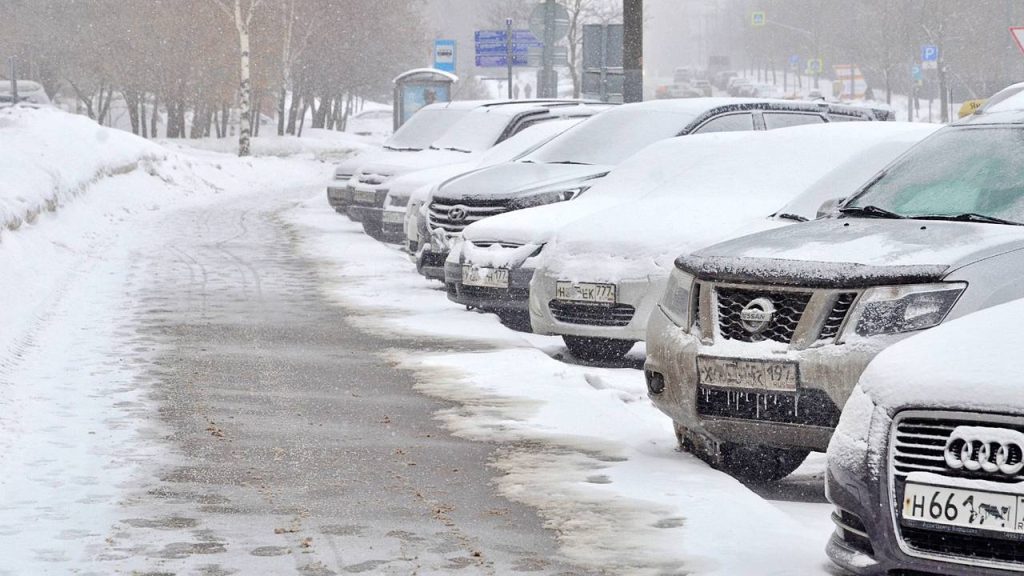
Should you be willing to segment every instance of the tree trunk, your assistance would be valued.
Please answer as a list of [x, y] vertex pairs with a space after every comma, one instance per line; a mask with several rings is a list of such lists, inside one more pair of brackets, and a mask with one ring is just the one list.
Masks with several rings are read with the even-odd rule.
[[140, 135], [141, 131], [139, 111], [139, 107], [140, 105], [138, 93], [133, 90], [122, 90], [122, 95], [124, 99], [128, 113], [133, 134]]
[[293, 84], [289, 109], [289, 115], [286, 130], [287, 135], [295, 135], [296, 131], [300, 101], [298, 86], [297, 82]]
[[283, 84], [281, 88], [278, 104], [278, 136], [283, 136], [285, 133], [286, 108], [287, 90], [287, 85]]
[[159, 104], [158, 95], [154, 93], [154, 98], [152, 108], [152, 115], [150, 129], [150, 134], [152, 138], [158, 138], [158, 126], [159, 108]]
[[222, 103], [221, 108], [221, 132], [224, 138], [228, 137], [228, 125], [229, 121], [230, 113], [229, 107], [227, 103]]

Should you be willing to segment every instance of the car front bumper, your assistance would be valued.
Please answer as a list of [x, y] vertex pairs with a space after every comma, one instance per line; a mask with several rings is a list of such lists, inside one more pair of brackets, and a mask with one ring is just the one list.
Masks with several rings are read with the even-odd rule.
[[[720, 442], [822, 451], [826, 450], [840, 411], [867, 365], [881, 350], [899, 339], [894, 337], [878, 337], [859, 342], [855, 345], [829, 345], [775, 353], [758, 346], [716, 339], [715, 344], [704, 344], [700, 338], [681, 328], [669, 319], [658, 305], [648, 321], [646, 372], [664, 383], [663, 391], [648, 391], [655, 405], [689, 433], [716, 445]], [[724, 403], [723, 409], [713, 416], [698, 414], [698, 357], [759, 362], [790, 361], [797, 364], [799, 381], [796, 393], [759, 393], [754, 390], [719, 388], [723, 394], [707, 401]], [[780, 402], [790, 402], [795, 407], [789, 417], [773, 420], [749, 416], [749, 402]], [[736, 413], [732, 412], [732, 401], [737, 403]]]
[[494, 288], [467, 286], [463, 283], [463, 265], [456, 262], [446, 262], [444, 266], [444, 278], [449, 300], [467, 306], [484, 310], [504, 311], [509, 310], [524, 312], [528, 310], [528, 299], [530, 291], [530, 284], [535, 271], [531, 268], [516, 267], [509, 270], [509, 288]]
[[[537, 273], [531, 286], [529, 308], [534, 332], [540, 334], [603, 338], [630, 341], [642, 341], [646, 338], [647, 322], [665, 288], [667, 279], [654, 276], [637, 279], [621, 280], [616, 282], [616, 302], [615, 307], [601, 304], [587, 305], [590, 313], [578, 318], [570, 314], [562, 314], [560, 321], [552, 309], [552, 303], [556, 301], [556, 285], [561, 278], [542, 267]], [[609, 317], [603, 319], [601, 312]]]

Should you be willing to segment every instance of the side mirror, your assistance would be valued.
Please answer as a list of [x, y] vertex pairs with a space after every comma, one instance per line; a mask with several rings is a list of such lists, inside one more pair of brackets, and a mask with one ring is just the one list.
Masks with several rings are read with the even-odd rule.
[[818, 219], [835, 216], [839, 213], [838, 211], [839, 207], [846, 198], [834, 198], [826, 201], [820, 206], [815, 217]]

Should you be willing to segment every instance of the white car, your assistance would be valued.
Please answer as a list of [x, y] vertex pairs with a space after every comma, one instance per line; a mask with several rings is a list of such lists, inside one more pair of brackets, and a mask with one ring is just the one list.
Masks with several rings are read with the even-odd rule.
[[421, 228], [425, 228], [423, 206], [429, 202], [430, 190], [450, 179], [475, 170], [511, 161], [529, 153], [569, 128], [583, 121], [589, 117], [573, 117], [540, 122], [526, 128], [517, 134], [479, 155], [475, 155], [468, 161], [415, 171], [395, 178], [391, 180], [384, 206], [383, 229], [385, 238], [404, 238], [411, 252], [415, 252], [421, 244]]
[[532, 100], [528, 101], [501, 101], [478, 106], [455, 123], [440, 137], [431, 143], [428, 149], [416, 154], [389, 157], [386, 161], [377, 161], [362, 166], [353, 178], [354, 194], [348, 213], [363, 223], [364, 231], [375, 238], [383, 238], [383, 224], [384, 204], [393, 179], [404, 174], [431, 167], [477, 161], [483, 153], [528, 127], [542, 122], [565, 118], [586, 117], [610, 108], [605, 104], [590, 104], [572, 100]]
[[378, 137], [387, 137], [392, 134], [394, 122], [393, 111], [391, 108], [370, 108], [362, 111], [348, 118], [345, 128], [345, 132], [358, 135]]
[[900, 123], [843, 123], [741, 135], [725, 135], [689, 144], [682, 142], [661, 145], [677, 153], [664, 155], [667, 161], [650, 167], [658, 177], [647, 185], [644, 195], [628, 205], [616, 206], [562, 228], [548, 243], [530, 286], [530, 321], [536, 333], [561, 335], [573, 356], [590, 360], [619, 358], [646, 335], [648, 318], [662, 295], [677, 256], [735, 236], [815, 218], [823, 205], [849, 195], [906, 150], [938, 129], [935, 125]]
[[1024, 300], [1017, 300], [953, 320], [887, 348], [871, 361], [847, 402], [828, 449], [827, 496], [836, 507], [833, 518], [837, 528], [828, 545], [828, 556], [854, 574], [957, 574], [972, 576], [1021, 573], [1023, 553], [1020, 537], [1024, 530], [1024, 396], [1021, 392], [1024, 338], [1019, 328], [1024, 322]]

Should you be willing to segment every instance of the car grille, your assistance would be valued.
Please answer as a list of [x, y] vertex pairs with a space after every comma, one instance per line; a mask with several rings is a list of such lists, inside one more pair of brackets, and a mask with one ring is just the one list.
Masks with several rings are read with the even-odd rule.
[[761, 393], [730, 390], [700, 385], [697, 389], [697, 414], [708, 417], [758, 421], [834, 428], [838, 424], [840, 410], [824, 391], [815, 389], [803, 390], [797, 393]]
[[[959, 426], [991, 426], [1024, 432], [1024, 421], [980, 415], [943, 413], [913, 414], [897, 416], [890, 439], [890, 452], [891, 498], [894, 503], [903, 502], [906, 478], [911, 472], [925, 472], [955, 478], [980, 479], [999, 482], [1014, 483], [1024, 481], [1024, 473], [1014, 477], [952, 469], [945, 465], [944, 454], [946, 444], [954, 429]], [[899, 507], [894, 504], [900, 538], [915, 551], [959, 558], [974, 561], [985, 561], [1008, 564], [1018, 570], [1024, 567], [1024, 547], [1020, 539], [1008, 534], [971, 535], [902, 525], [898, 520]], [[1020, 460], [1021, 455], [1015, 455], [1011, 462]]]
[[467, 286], [463, 284], [449, 284], [447, 288], [449, 293], [453, 296], [459, 296], [467, 298], [487, 300], [519, 301], [524, 302], [529, 299], [529, 292], [528, 288], [492, 288], [472, 286]]
[[825, 321], [819, 334], [819, 340], [831, 340], [837, 337], [842, 326], [857, 297], [857, 293], [842, 293], [837, 298], [833, 307]]
[[[508, 211], [507, 201], [493, 200], [476, 201], [468, 199], [453, 200], [438, 198], [431, 203], [429, 210], [429, 220], [432, 227], [441, 229], [449, 233], [459, 233], [468, 225], [488, 217], [503, 213]], [[452, 213], [455, 208], [461, 209], [456, 213]]]
[[549, 303], [549, 308], [554, 318], [560, 322], [571, 324], [606, 327], [626, 327], [632, 320], [636, 311], [633, 306], [622, 304], [611, 306], [588, 304], [570, 303], [554, 300]]
[[870, 556], [874, 556], [874, 551], [865, 525], [860, 517], [844, 509], [837, 508], [832, 514], [831, 519], [838, 529], [841, 539], [849, 546], [857, 550]]
[[[744, 342], [754, 342], [771, 340], [785, 344], [789, 344], [812, 294], [804, 292], [777, 292], [719, 287], [716, 289], [718, 304], [720, 334], [726, 339]], [[749, 303], [758, 298], [767, 298], [775, 305], [776, 311], [767, 329], [760, 333], [751, 333], [744, 328], [739, 315]]]
[[475, 247], [484, 248], [490, 248], [494, 246], [499, 246], [508, 249], [516, 249], [522, 247], [524, 244], [518, 243], [495, 241], [478, 241], [470, 241]]
[[[895, 427], [892, 442], [892, 468], [896, 479], [904, 479], [909, 473], [917, 471], [926, 472], [952, 477], [980, 479], [994, 481], [1017, 482], [1024, 481], [1024, 472], [1014, 477], [950, 469], [945, 463], [944, 452], [947, 441], [955, 428], [962, 425], [976, 426], [980, 424], [975, 420], [965, 420], [949, 419], [941, 417], [911, 417], [900, 419]], [[1024, 432], [1024, 424], [1015, 426], [1001, 423], [994, 425], [1003, 428], [1010, 428]], [[1011, 464], [1020, 461], [1020, 455], [1014, 455]]]

